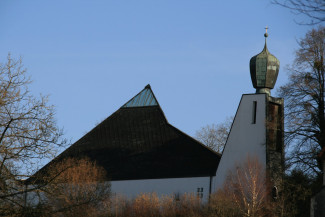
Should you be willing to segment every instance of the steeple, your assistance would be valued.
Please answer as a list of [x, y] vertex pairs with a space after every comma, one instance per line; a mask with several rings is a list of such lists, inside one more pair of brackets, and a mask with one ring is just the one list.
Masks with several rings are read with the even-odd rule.
[[267, 31], [268, 27], [266, 27], [266, 32], [264, 35], [265, 39], [265, 43], [264, 48], [261, 53], [257, 55], [252, 57], [250, 61], [250, 72], [253, 85], [256, 90], [256, 93], [265, 93], [269, 95], [270, 95], [270, 90], [273, 89], [276, 82], [279, 70], [280, 64], [279, 60], [273, 55], [268, 51], [267, 44], [267, 39], [268, 35]]

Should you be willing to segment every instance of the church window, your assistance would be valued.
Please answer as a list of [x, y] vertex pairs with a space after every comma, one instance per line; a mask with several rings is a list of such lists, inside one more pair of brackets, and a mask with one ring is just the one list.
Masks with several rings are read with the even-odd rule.
[[257, 105], [257, 101], [253, 101], [253, 109], [252, 120], [252, 124], [256, 124], [256, 119]]
[[199, 198], [203, 198], [203, 188], [201, 187], [202, 188], [197, 188], [197, 197]]
[[180, 193], [178, 192], [179, 193], [175, 193], [174, 196], [175, 201], [180, 201]]

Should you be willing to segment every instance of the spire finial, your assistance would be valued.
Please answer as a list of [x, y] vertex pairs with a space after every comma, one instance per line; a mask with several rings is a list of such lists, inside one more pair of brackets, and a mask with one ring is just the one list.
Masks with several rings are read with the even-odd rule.
[[255, 89], [256, 87], [256, 93], [265, 93], [270, 96], [270, 90], [273, 89], [278, 75], [280, 64], [279, 60], [267, 50], [267, 39], [268, 35], [267, 30], [268, 30], [268, 26], [265, 27], [265, 32], [264, 36], [265, 38], [265, 42], [264, 49], [257, 55], [251, 58], [250, 63], [250, 71], [252, 82]]
[[266, 30], [264, 35], [266, 39], [267, 36], [268, 38], [268, 32], [267, 34], [268, 26], [266, 26], [265, 29]]
[[265, 27], [265, 32], [264, 36], [265, 38], [265, 42], [264, 49], [263, 50], [267, 52], [268, 52], [267, 49], [267, 39], [268, 35], [267, 30], [268, 30], [268, 26]]

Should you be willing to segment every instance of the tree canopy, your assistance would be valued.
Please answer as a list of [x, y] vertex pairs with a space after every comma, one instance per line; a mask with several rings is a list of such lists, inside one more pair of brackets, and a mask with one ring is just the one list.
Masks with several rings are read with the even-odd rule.
[[306, 34], [306, 36], [298, 41], [299, 48], [296, 52], [295, 59], [292, 65], [288, 67], [289, 75], [289, 79], [287, 83], [279, 88], [279, 95], [285, 99], [285, 141], [287, 150], [289, 154], [287, 155], [288, 159], [289, 167], [297, 167], [301, 169], [305, 172], [311, 175], [316, 175], [320, 173], [317, 160], [317, 156], [321, 148], [323, 148], [325, 143], [325, 128], [324, 105], [324, 96], [325, 74], [324, 68], [325, 38], [325, 28], [321, 26], [316, 29], [313, 29]]
[[23, 193], [20, 183], [20, 179], [29, 177], [35, 168], [35, 162], [46, 157], [52, 157], [61, 146], [65, 144], [65, 140], [61, 139], [62, 131], [56, 124], [54, 107], [48, 103], [48, 99], [45, 95], [37, 97], [30, 93], [29, 87], [31, 80], [27, 75], [26, 70], [23, 66], [21, 59], [15, 60], [9, 54], [6, 62], [0, 64], [0, 187], [0, 213], [4, 213], [4, 211], [10, 211], [8, 207], [20, 206], [19, 201], [16, 196]]
[[196, 132], [195, 137], [197, 139], [205, 145], [210, 148], [216, 151], [217, 152], [222, 153], [225, 144], [228, 137], [233, 119], [233, 117], [229, 117], [223, 122], [219, 124], [215, 124], [207, 125]]

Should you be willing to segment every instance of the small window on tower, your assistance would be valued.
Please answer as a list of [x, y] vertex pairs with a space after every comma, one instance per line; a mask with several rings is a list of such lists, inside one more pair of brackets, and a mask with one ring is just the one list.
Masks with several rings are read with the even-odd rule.
[[252, 124], [256, 124], [256, 119], [257, 105], [257, 101], [253, 101], [253, 109], [252, 120]]
[[272, 189], [272, 196], [275, 201], [278, 197], [278, 190], [276, 186], [275, 185]]

